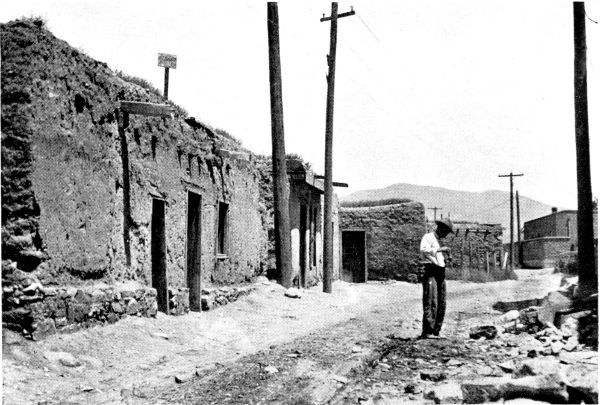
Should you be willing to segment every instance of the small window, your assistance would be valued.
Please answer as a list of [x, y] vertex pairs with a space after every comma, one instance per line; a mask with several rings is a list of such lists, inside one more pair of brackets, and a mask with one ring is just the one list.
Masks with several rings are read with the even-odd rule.
[[228, 203], [219, 202], [218, 207], [218, 222], [217, 245], [217, 254], [223, 255], [227, 254], [228, 224]]

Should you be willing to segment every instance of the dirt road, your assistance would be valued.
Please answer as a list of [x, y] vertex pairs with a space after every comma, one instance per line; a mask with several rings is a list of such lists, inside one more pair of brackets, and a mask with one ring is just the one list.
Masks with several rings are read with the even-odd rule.
[[[479, 373], [490, 362], [499, 360], [511, 354], [511, 347], [489, 349], [484, 343], [466, 343], [468, 327], [499, 314], [490, 307], [497, 301], [539, 297], [558, 287], [560, 276], [544, 271], [519, 271], [520, 279], [484, 284], [448, 282], [448, 312], [445, 329], [448, 340], [403, 343], [419, 334], [421, 313], [420, 285], [396, 282], [357, 284], [335, 283], [333, 295], [322, 294], [318, 288], [305, 291], [301, 299], [284, 298], [281, 286], [260, 284], [257, 291], [233, 304], [205, 313], [174, 317], [160, 316], [156, 319], [129, 318], [109, 326], [90, 329], [67, 335], [53, 336], [41, 342], [25, 342], [8, 334], [3, 341], [4, 403], [66, 402], [79, 403], [309, 403], [367, 398], [381, 395], [395, 387], [401, 392], [424, 366], [441, 366], [452, 358]], [[384, 360], [388, 354], [390, 363], [405, 357], [405, 367], [376, 367], [365, 370], [364, 365], [375, 360]], [[380, 376], [391, 375], [387, 384]], [[395, 378], [393, 368], [403, 376]], [[423, 395], [406, 398], [416, 400]]]

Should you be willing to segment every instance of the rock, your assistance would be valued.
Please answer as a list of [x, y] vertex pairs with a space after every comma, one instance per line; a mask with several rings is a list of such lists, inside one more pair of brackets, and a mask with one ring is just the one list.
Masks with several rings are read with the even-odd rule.
[[557, 291], [549, 293], [543, 300], [538, 313], [538, 317], [541, 323], [545, 323], [549, 322], [552, 323], [554, 322], [555, 315], [557, 311], [566, 309], [570, 307], [572, 303], [570, 298], [569, 298], [562, 293]]
[[504, 386], [504, 398], [518, 398], [541, 399], [554, 403], [564, 403], [568, 402], [568, 395], [567, 388], [564, 376], [560, 373], [551, 373], [543, 375], [524, 377], [508, 381]]
[[181, 374], [177, 375], [175, 375], [174, 378], [175, 382], [179, 384], [187, 382], [190, 378], [189, 376]]
[[503, 324], [514, 321], [520, 317], [520, 313], [517, 309], [506, 312], [498, 318], [498, 324]]
[[255, 282], [257, 284], [270, 285], [271, 283], [266, 276], [258, 276]]
[[345, 377], [337, 375], [332, 376], [332, 378], [333, 380], [343, 384], [347, 384], [348, 383], [348, 379]]
[[592, 364], [597, 364], [598, 357], [598, 353], [594, 351], [565, 352], [564, 351], [559, 354], [559, 359], [562, 363], [569, 364], [579, 363]]
[[578, 340], [576, 336], [571, 336], [571, 338], [570, 336], [565, 344], [564, 349], [564, 350], [570, 352], [574, 350], [577, 346], [579, 344]]
[[492, 339], [497, 336], [497, 327], [490, 325], [486, 325], [482, 326], [478, 326], [470, 328], [469, 337], [472, 339], [481, 339], [479, 338]]
[[210, 310], [214, 308], [214, 299], [212, 295], [202, 295], [201, 297], [201, 301], [202, 311], [206, 311]]
[[162, 333], [154, 332], [156, 333], [152, 333], [151, 336], [164, 339], [167, 340], [171, 337], [170, 336], [166, 334]]
[[588, 403], [598, 403], [598, 383], [597, 378], [598, 370], [596, 366], [577, 364], [577, 365], [566, 366], [565, 374], [568, 388], [570, 394], [569, 399], [569, 403], [579, 403], [583, 402]]
[[42, 291], [43, 289], [43, 287], [41, 283], [37, 282], [33, 282], [27, 287], [22, 290], [25, 294], [29, 295], [36, 294], [34, 293], [38, 290]]
[[94, 390], [94, 387], [84, 385], [80, 385], [82, 386], [79, 386], [80, 391], [85, 392], [89, 392]]
[[560, 366], [559, 362], [556, 358], [552, 357], [543, 358], [529, 359], [517, 363], [512, 374], [513, 378], [519, 378], [529, 376], [534, 376], [541, 375], [547, 373], [558, 373], [560, 370]]
[[33, 329], [32, 336], [33, 340], [40, 340], [50, 335], [56, 334], [56, 328], [55, 323], [53, 319], [47, 318], [36, 322], [32, 325]]
[[300, 290], [296, 288], [289, 288], [285, 291], [284, 295], [289, 298], [301, 298], [302, 294]]
[[44, 357], [50, 361], [59, 363], [67, 367], [77, 367], [81, 365], [81, 362], [74, 357], [71, 353], [65, 352], [44, 352]]
[[362, 351], [362, 348], [359, 346], [353, 346], [352, 351], [352, 353], [358, 353]]
[[551, 353], [554, 354], [559, 354], [564, 347], [564, 345], [563, 343], [559, 341], [556, 341], [552, 343], [551, 348]]
[[463, 396], [464, 403], [482, 403], [500, 400], [503, 396], [504, 392], [504, 384], [511, 380], [507, 377], [487, 377], [468, 382], [461, 383], [461, 389]]
[[410, 383], [406, 385], [404, 389], [405, 393], [412, 394], [418, 394], [422, 392], [422, 387], [418, 384], [412, 383]]
[[515, 367], [515, 366], [512, 360], [511, 360], [498, 364], [498, 367], [503, 371], [507, 373], [512, 373]]
[[445, 364], [450, 367], [455, 367], [463, 365], [464, 363], [455, 359], [451, 359]]
[[565, 337], [578, 336], [579, 323], [577, 319], [569, 316], [569, 317], [564, 318], [561, 323], [560, 331], [563, 337], [564, 336]]
[[138, 313], [140, 308], [139, 304], [135, 298], [131, 298], [127, 304], [126, 312], [130, 315], [134, 315]]
[[422, 380], [427, 380], [437, 382], [441, 381], [446, 379], [446, 375], [444, 372], [435, 370], [425, 370], [420, 373], [420, 376]]
[[463, 395], [460, 384], [454, 383], [450, 383], [433, 387], [432, 389], [425, 393], [424, 398], [432, 400], [437, 404], [458, 403], [463, 403]]
[[269, 374], [274, 374], [279, 372], [279, 371], [276, 367], [272, 366], [268, 366], [264, 368], [264, 371], [268, 373]]

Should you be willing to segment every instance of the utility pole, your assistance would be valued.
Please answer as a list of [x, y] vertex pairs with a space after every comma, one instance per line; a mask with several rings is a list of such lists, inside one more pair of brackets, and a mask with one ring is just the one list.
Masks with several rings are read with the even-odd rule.
[[276, 2], [267, 2], [267, 16], [269, 51], [269, 73], [271, 109], [272, 143], [272, 160], [274, 203], [274, 219], [276, 262], [280, 275], [280, 281], [283, 287], [288, 288], [292, 287], [291, 238], [289, 207], [289, 191], [288, 186], [284, 136], [281, 71], [279, 37], [278, 6]]
[[327, 77], [328, 86], [327, 91], [326, 126], [325, 145], [324, 213], [323, 234], [324, 251], [323, 263], [324, 267], [323, 276], [323, 291], [327, 293], [332, 293], [333, 263], [333, 238], [332, 215], [332, 197], [333, 192], [332, 167], [333, 127], [334, 99], [335, 75], [336, 48], [337, 42], [337, 19], [349, 16], [356, 14], [353, 9], [349, 12], [338, 14], [338, 2], [332, 2], [331, 15], [330, 17], [323, 16], [320, 21], [331, 21], [330, 38], [330, 50], [327, 59], [329, 71]]
[[577, 296], [586, 297], [598, 291], [597, 276], [597, 269], [595, 261], [593, 226], [593, 208], [591, 184], [588, 116], [587, 93], [586, 47], [585, 14], [584, 2], [573, 2], [574, 31], [574, 82], [576, 153], [578, 197], [578, 213], [577, 217], [578, 237], [578, 248], [579, 288]]
[[499, 175], [498, 177], [510, 177], [510, 234], [509, 257], [509, 267], [511, 271], [514, 270], [514, 258], [513, 254], [514, 232], [514, 224], [513, 193], [513, 177], [519, 177], [525, 175], [521, 173], [519, 174], [515, 174], [511, 173], [507, 175]]
[[434, 223], [437, 219], [437, 211], [442, 209], [442, 207], [431, 207], [427, 209], [432, 210], [434, 211]]
[[517, 229], [517, 263], [520, 267], [521, 263], [521, 251], [522, 253], [521, 244], [521, 232], [520, 209], [520, 205], [519, 192], [518, 189], [515, 193], [516, 203], [516, 207]]

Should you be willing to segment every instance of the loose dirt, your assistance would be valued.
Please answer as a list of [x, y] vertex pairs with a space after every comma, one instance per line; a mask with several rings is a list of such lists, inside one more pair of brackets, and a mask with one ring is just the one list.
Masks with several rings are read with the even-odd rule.
[[[212, 311], [176, 317], [160, 315], [155, 319], [128, 318], [115, 324], [52, 337], [40, 342], [24, 341], [5, 331], [3, 345], [4, 403], [120, 403], [312, 403], [355, 395], [346, 386], [367, 363], [383, 359], [381, 349], [393, 343], [416, 337], [420, 331], [421, 307], [421, 286], [402, 282], [354, 284], [335, 282], [333, 295], [323, 294], [318, 287], [304, 291], [302, 299], [285, 298], [281, 286], [260, 284], [254, 293], [236, 302]], [[476, 364], [503, 359], [487, 356], [488, 349], [472, 349], [465, 347], [469, 327], [497, 316], [491, 306], [497, 301], [507, 301], [541, 296], [558, 287], [560, 276], [546, 271], [519, 271], [520, 279], [484, 284], [465, 283], [452, 281], [448, 283], [448, 313], [444, 331], [450, 339], [429, 344], [441, 366], [446, 357], [457, 354], [435, 346], [448, 343], [448, 350], [462, 345], [465, 356], [474, 358]], [[419, 357], [428, 352], [425, 347], [414, 346], [413, 353], [388, 351], [389, 356], [405, 357], [408, 369], [419, 364]], [[75, 362], [60, 357], [62, 352], [73, 355]], [[362, 395], [372, 394], [366, 385]]]

